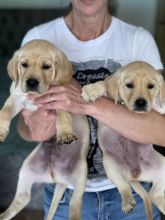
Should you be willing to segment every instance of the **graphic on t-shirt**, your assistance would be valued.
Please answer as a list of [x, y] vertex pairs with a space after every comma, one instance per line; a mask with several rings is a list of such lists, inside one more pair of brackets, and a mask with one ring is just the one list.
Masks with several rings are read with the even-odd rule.
[[[75, 80], [79, 81], [79, 83], [83, 86], [92, 83], [94, 83], [100, 80], [103, 80], [108, 76], [116, 71], [120, 67], [121, 67], [120, 63], [116, 62], [115, 61], [111, 59], [106, 59], [108, 60], [95, 60], [84, 62], [79, 62], [81, 63], [76, 62], [72, 62], [73, 70], [73, 76]], [[90, 147], [89, 152], [87, 157], [88, 169], [88, 178], [91, 178], [99, 176], [105, 176], [105, 173], [102, 162], [102, 154], [101, 150], [98, 146], [97, 135], [97, 120], [91, 117], [88, 117], [90, 128], [91, 133], [90, 138]]]

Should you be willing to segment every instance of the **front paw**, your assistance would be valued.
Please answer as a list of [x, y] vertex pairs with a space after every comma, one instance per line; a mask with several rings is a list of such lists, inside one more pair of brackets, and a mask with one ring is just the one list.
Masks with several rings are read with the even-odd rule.
[[98, 91], [98, 90], [95, 89], [95, 85], [93, 84], [88, 84], [90, 85], [83, 86], [82, 91], [81, 97], [82, 96], [84, 100], [89, 102], [89, 101], [93, 102], [98, 98], [101, 96]]
[[0, 118], [0, 142], [3, 142], [8, 134], [9, 133], [9, 129], [10, 123], [8, 121], [2, 120]]
[[61, 145], [64, 144], [70, 144], [78, 139], [75, 133], [71, 133], [63, 132], [62, 134], [58, 135], [57, 136], [57, 144]]

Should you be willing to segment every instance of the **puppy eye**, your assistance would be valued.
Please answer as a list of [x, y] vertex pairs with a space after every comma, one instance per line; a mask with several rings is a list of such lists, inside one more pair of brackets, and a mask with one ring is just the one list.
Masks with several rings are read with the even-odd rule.
[[154, 84], [148, 84], [148, 89], [153, 89], [155, 87]]
[[132, 89], [134, 88], [134, 84], [132, 83], [127, 83], [126, 86], [127, 88]]
[[42, 67], [43, 70], [47, 70], [51, 68], [51, 65], [47, 64], [43, 64]]
[[25, 68], [28, 68], [29, 64], [28, 66], [28, 63], [21, 63], [21, 66]]

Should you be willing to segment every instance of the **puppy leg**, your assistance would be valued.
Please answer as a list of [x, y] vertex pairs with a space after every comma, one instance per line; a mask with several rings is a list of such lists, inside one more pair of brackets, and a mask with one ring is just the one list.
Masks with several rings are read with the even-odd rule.
[[57, 113], [57, 120], [56, 124], [57, 130], [57, 143], [60, 144], [69, 144], [76, 140], [77, 140], [76, 134], [74, 132], [72, 126], [72, 118], [71, 114], [62, 110], [58, 110]]
[[116, 185], [121, 195], [122, 201], [122, 209], [124, 213], [128, 213], [132, 211], [132, 210], [136, 204], [136, 203], [132, 194], [132, 190], [130, 186], [126, 180], [124, 178], [122, 174], [122, 168], [118, 166], [117, 162], [111, 157], [108, 155], [103, 155], [103, 162], [105, 170], [106, 173], [108, 178]]
[[83, 85], [82, 91], [82, 95], [83, 99], [89, 102], [89, 101], [93, 101], [92, 102], [96, 100], [98, 98], [104, 95], [106, 95], [106, 85], [105, 81], [98, 81], [98, 82], [84, 86]]
[[81, 164], [79, 164], [79, 168], [76, 176], [77, 178], [74, 183], [73, 186], [74, 186], [74, 190], [71, 198], [70, 205], [70, 220], [81, 220], [81, 210], [82, 206], [83, 194], [85, 190], [86, 185], [87, 173], [87, 168], [86, 161], [84, 164], [82, 160]]
[[[152, 201], [165, 216], [165, 180], [163, 180], [163, 181], [159, 179], [157, 182], [153, 182], [152, 188], [151, 189], [149, 193], [150, 197]], [[165, 178], [163, 175], [162, 178]]]
[[147, 220], [151, 220], [153, 219], [152, 210], [152, 205], [151, 200], [148, 194], [148, 192], [146, 192], [146, 191], [140, 183], [141, 182], [137, 182], [131, 181], [130, 183], [135, 192], [142, 198], [145, 208], [146, 216], [147, 216]]
[[9, 131], [10, 124], [12, 116], [12, 97], [10, 96], [6, 101], [3, 107], [0, 112], [0, 141], [4, 141], [4, 140], [6, 137]]
[[56, 184], [55, 192], [54, 193], [50, 208], [48, 213], [47, 220], [52, 220], [55, 213], [58, 207], [60, 201], [65, 191], [66, 187], [65, 185], [60, 184]]
[[28, 179], [27, 176], [25, 172], [25, 169], [21, 169], [19, 176], [19, 177], [16, 194], [14, 199], [10, 206], [9, 207], [5, 212], [0, 215], [0, 220], [7, 220], [11, 219], [27, 205], [30, 200], [31, 192], [31, 187], [33, 183], [33, 180], [29, 174]]

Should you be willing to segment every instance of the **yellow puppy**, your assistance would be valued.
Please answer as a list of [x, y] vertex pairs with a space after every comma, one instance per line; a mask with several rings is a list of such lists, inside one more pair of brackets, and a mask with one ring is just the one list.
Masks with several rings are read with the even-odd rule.
[[[72, 81], [72, 67], [63, 53], [57, 49], [54, 45], [44, 40], [34, 40], [27, 43], [18, 50], [17, 50], [12, 58], [8, 64], [8, 71], [9, 75], [13, 81], [10, 91], [11, 91], [11, 96], [7, 100], [4, 106], [0, 112], [0, 141], [4, 140], [9, 130], [10, 122], [12, 117], [15, 116], [14, 109], [15, 104], [16, 100], [15, 96], [20, 94], [25, 93], [32, 91], [39, 93], [43, 93], [47, 91], [51, 83], [55, 83], [59, 85], [64, 85]], [[76, 136], [72, 129], [72, 121], [71, 114], [61, 110], [57, 110], [57, 142], [60, 144], [66, 143], [70, 143], [75, 140], [76, 140]]]
[[[85, 116], [77, 115], [72, 116], [68, 113], [64, 111], [57, 111], [57, 142], [54, 137], [50, 140], [39, 143], [29, 156], [25, 160], [20, 170], [16, 194], [13, 201], [7, 210], [0, 215], [0, 220], [7, 220], [11, 219], [27, 205], [30, 200], [32, 183], [56, 183], [55, 191], [47, 218], [47, 220], [51, 220], [52, 219], [65, 190], [69, 186], [74, 188], [70, 204], [70, 220], [81, 220], [81, 215], [82, 197], [85, 189], [87, 176], [87, 164], [86, 159], [88, 151], [89, 141], [89, 129], [88, 122]], [[11, 88], [11, 95], [7, 100], [3, 108], [0, 113], [0, 139], [4, 140], [8, 132], [11, 119], [15, 114], [19, 112], [21, 108], [25, 107], [31, 110], [36, 110], [36, 107], [27, 101], [24, 93], [31, 91], [42, 93], [46, 91], [51, 83], [62, 85], [69, 83], [72, 78], [72, 70], [71, 65], [63, 54], [49, 42], [42, 40], [35, 40], [28, 43], [15, 53], [8, 65], [9, 74], [14, 81]], [[72, 129], [72, 117], [73, 119], [73, 127], [79, 140], [74, 141], [76, 137]], [[68, 147], [65, 143], [71, 143]]]
[[[103, 153], [103, 163], [108, 178], [115, 183], [122, 197], [122, 208], [124, 212], [130, 212], [135, 205], [135, 201], [132, 195], [130, 184], [134, 189], [142, 198], [144, 202], [148, 220], [152, 220], [151, 200], [165, 215], [165, 194], [164, 196], [165, 188], [165, 158], [153, 149], [152, 145], [145, 145], [128, 140], [112, 129], [99, 122], [98, 129], [98, 141]], [[90, 84], [82, 88], [82, 96], [87, 101], [93, 101], [103, 95], [107, 96], [119, 103], [125, 104], [128, 109], [134, 112], [140, 113], [149, 112], [153, 107], [154, 103], [158, 103], [158, 106], [154, 105], [155, 108], [159, 110], [161, 109], [160, 105], [164, 97], [164, 82], [163, 78], [159, 72], [155, 70], [152, 66], [144, 62], [139, 61], [131, 63], [121, 68], [115, 73], [104, 81], [100, 81], [94, 84]], [[150, 199], [146, 192], [139, 183], [140, 181], [152, 182], [152, 187], [149, 193]], [[160, 99], [156, 102], [155, 99]]]
[[124, 67], [120, 68], [117, 72], [105, 79], [105, 81], [100, 81], [83, 87], [82, 94], [85, 100], [89, 101], [93, 101], [97, 98], [103, 95], [107, 95], [117, 103], [118, 102], [125, 104], [130, 111], [139, 112], [137, 113], [143, 112], [147, 112], [152, 109], [154, 100], [159, 93], [160, 102], [160, 106], [161, 104], [164, 92], [164, 81], [162, 75], [157, 71], [150, 65], [145, 62], [139, 61], [129, 64]]

